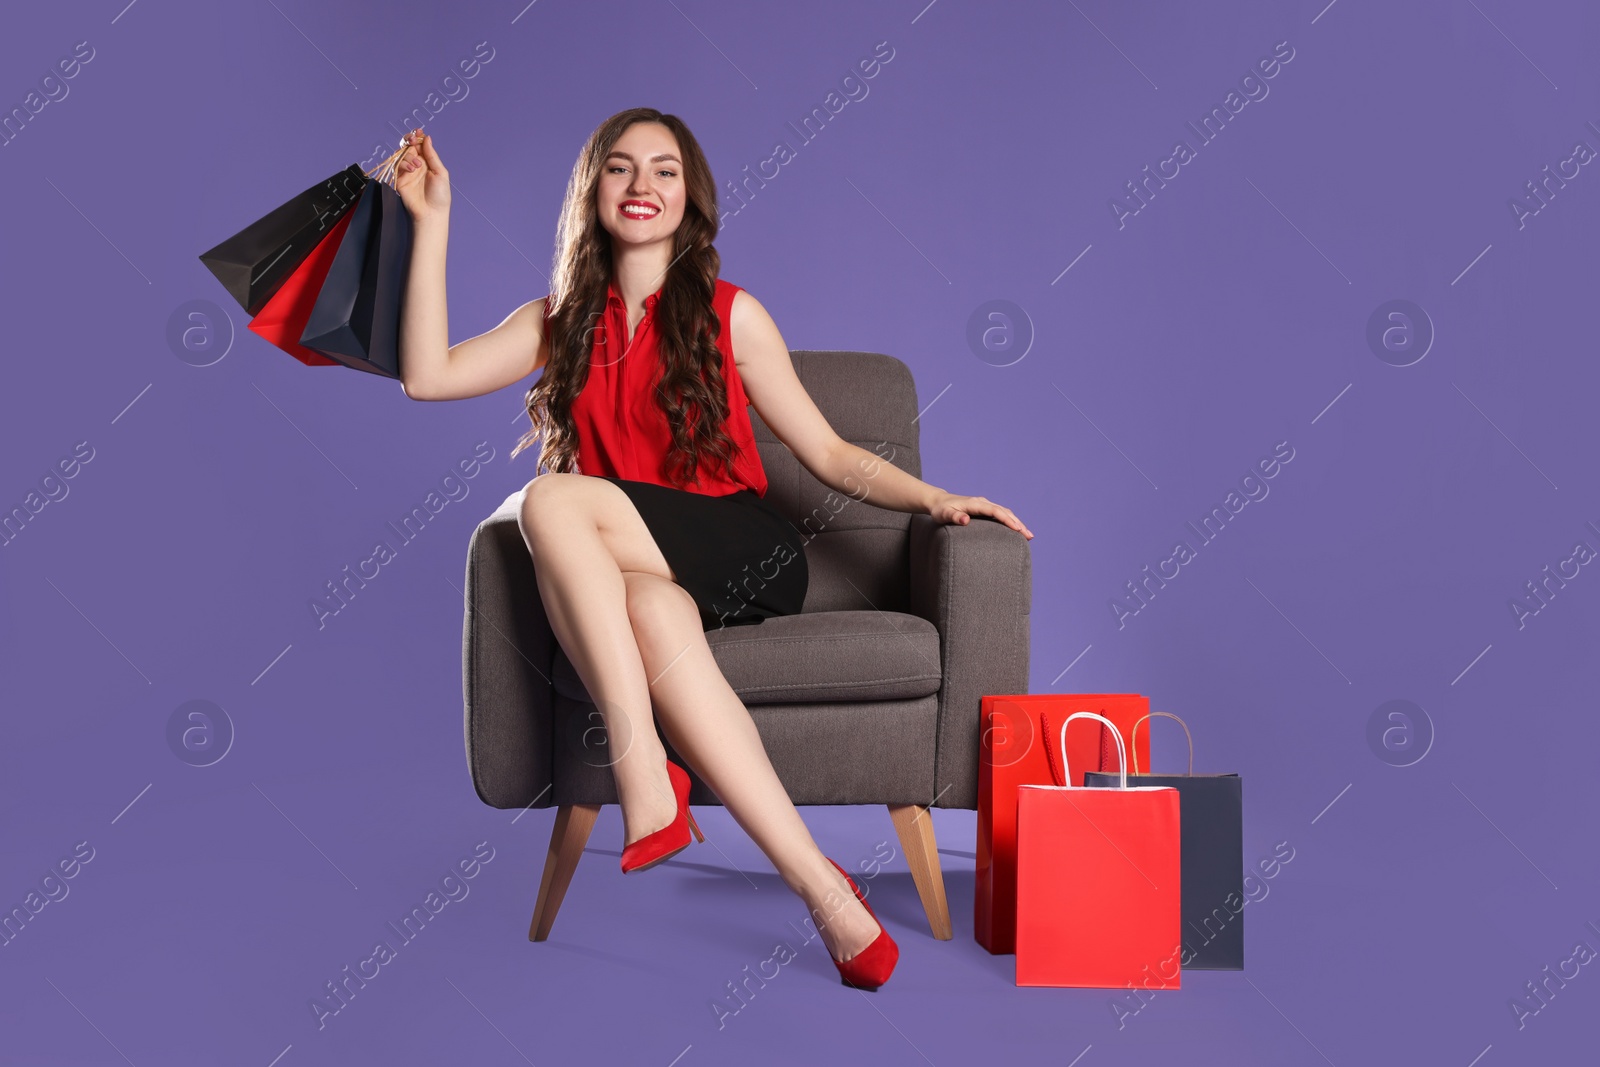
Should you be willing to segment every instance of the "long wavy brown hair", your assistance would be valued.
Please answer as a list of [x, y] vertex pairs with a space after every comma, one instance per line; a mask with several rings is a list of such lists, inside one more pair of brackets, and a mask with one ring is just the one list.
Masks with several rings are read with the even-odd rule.
[[596, 325], [603, 313], [613, 275], [612, 240], [597, 218], [597, 190], [605, 161], [618, 139], [635, 122], [657, 122], [669, 129], [678, 141], [687, 195], [683, 217], [674, 234], [673, 256], [654, 311], [663, 373], [654, 393], [671, 430], [672, 445], [659, 473], [681, 488], [694, 482], [701, 463], [721, 464], [731, 474], [737, 447], [722, 426], [729, 413], [722, 354], [716, 343], [721, 327], [712, 304], [721, 259], [712, 242], [718, 227], [716, 188], [711, 170], [694, 135], [678, 117], [650, 108], [633, 108], [614, 114], [593, 131], [573, 167], [560, 216], [548, 303], [549, 360], [538, 382], [529, 389], [525, 401], [531, 424], [511, 453], [512, 457], [542, 439], [537, 471], [576, 472], [578, 443], [571, 408], [587, 381]]

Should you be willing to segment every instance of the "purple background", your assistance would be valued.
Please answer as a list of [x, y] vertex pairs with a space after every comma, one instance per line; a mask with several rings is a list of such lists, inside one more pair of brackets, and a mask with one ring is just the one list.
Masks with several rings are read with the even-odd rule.
[[[9, 112], [83, 39], [95, 55], [1, 152], [9, 376], [0, 419], [0, 509], [14, 508], [80, 440], [94, 456], [0, 552], [4, 612], [0, 907], [13, 909], [80, 840], [94, 856], [0, 954], [0, 1059], [9, 1064], [644, 1063], [971, 1063], [989, 1052], [1038, 1063], [1513, 1064], [1593, 1050], [1600, 974], [1589, 964], [1520, 1028], [1509, 1000], [1584, 943], [1600, 948], [1593, 721], [1597, 578], [1587, 566], [1520, 627], [1509, 602], [1581, 542], [1600, 548], [1592, 307], [1600, 180], [1587, 165], [1520, 228], [1509, 203], [1581, 141], [1600, 148], [1599, 14], [1587, 4], [1486, 1], [1193, 4], [735, 3], [168, 3], [113, 0], [10, 12], [0, 44], [0, 107]], [[294, 193], [386, 145], [480, 41], [494, 56], [427, 125], [453, 177], [450, 339], [471, 337], [545, 292], [556, 213], [577, 148], [606, 115], [644, 103], [684, 117], [724, 183], [789, 140], [797, 156], [723, 227], [724, 275], [764, 301], [792, 347], [886, 351], [908, 362], [918, 382], [927, 480], [1009, 505], [1035, 531], [1032, 692], [1142, 691], [1194, 729], [1197, 770], [1244, 775], [1246, 862], [1287, 840], [1295, 855], [1247, 911], [1247, 972], [1193, 972], [1119, 1027], [1106, 990], [1015, 988], [1012, 957], [991, 957], [972, 941], [974, 812], [935, 812], [956, 938], [933, 941], [883, 809], [803, 809], [822, 848], [853, 869], [887, 841], [896, 858], [870, 888], [903, 962], [878, 995], [842, 989], [821, 943], [798, 944], [804, 909], [723, 809], [699, 811], [709, 842], [636, 882], [617, 873], [621, 819], [607, 807], [548, 943], [524, 940], [554, 810], [498, 812], [475, 798], [461, 749], [460, 588], [471, 529], [534, 474], [531, 452], [510, 463], [524, 385], [461, 403], [413, 404], [392, 381], [297, 362], [260, 340], [196, 255]], [[469, 888], [319, 1031], [308, 1003], [480, 842], [495, 850]], [[496, 458], [321, 631], [307, 603], [483, 440]], [[1367, 343], [1368, 319], [1397, 298], [1421, 305], [1437, 336], [1420, 362], [1394, 367]], [[199, 769], [176, 758], [167, 723], [191, 699], [220, 705], [235, 734], [225, 758]], [[1187, 531], [1283, 440], [1295, 455], [1210, 545]], [[1433, 737], [1419, 763], [1368, 744], [1368, 720], [1390, 699], [1421, 706]], [[894, 56], [809, 145], [789, 129], [883, 40]], [[1283, 40], [1295, 54], [1209, 145], [1189, 129]], [[195, 299], [225, 311], [232, 348], [215, 364], [168, 340], [169, 321]], [[800, 953], [720, 1030], [710, 1004], [783, 938]], [[1121, 628], [1109, 604], [1182, 538], [1198, 555]], [[1196, 157], [1120, 227], [1109, 203], [1182, 137]], [[1010, 349], [968, 345], [972, 316], [991, 299], [1014, 303]], [[1156, 768], [1182, 769], [1180, 732], [1158, 720]]]

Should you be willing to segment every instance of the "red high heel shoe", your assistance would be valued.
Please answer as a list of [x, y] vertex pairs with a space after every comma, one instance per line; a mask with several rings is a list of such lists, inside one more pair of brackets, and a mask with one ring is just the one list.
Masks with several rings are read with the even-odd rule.
[[670, 858], [689, 846], [691, 828], [697, 841], [704, 842], [704, 837], [687, 805], [691, 782], [687, 772], [668, 759], [667, 770], [677, 804], [678, 812], [672, 823], [625, 846], [621, 858], [621, 869], [624, 874], [645, 870]]
[[[844, 985], [868, 991], [874, 991], [888, 980], [898, 961], [899, 953], [897, 944], [879, 922], [880, 933], [868, 946], [846, 961], [834, 960]], [[851, 876], [829, 857], [829, 861], [844, 876], [852, 891], [871, 917], [876, 921], [876, 915]]]

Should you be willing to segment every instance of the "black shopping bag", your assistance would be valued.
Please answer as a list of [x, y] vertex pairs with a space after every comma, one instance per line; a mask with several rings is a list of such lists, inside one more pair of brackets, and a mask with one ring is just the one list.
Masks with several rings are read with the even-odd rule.
[[398, 349], [400, 318], [409, 268], [413, 234], [412, 217], [389, 180], [398, 151], [376, 169], [377, 178], [368, 178], [341, 245], [300, 340], [302, 344], [349, 367], [396, 379], [401, 378]]
[[[1182, 951], [1181, 966], [1185, 969], [1242, 970], [1244, 966], [1244, 906], [1242, 828], [1242, 781], [1237, 774], [1193, 775], [1193, 744], [1190, 736], [1189, 773], [1182, 775], [1128, 774], [1129, 785], [1170, 786], [1179, 790]], [[1085, 777], [1085, 786], [1116, 786], [1118, 775], [1104, 772], [1088, 772]], [[1157, 715], [1177, 720], [1189, 736], [1187, 725], [1175, 715], [1156, 711], [1138, 721]]]
[[353, 165], [308, 189], [198, 257], [250, 316], [256, 315], [290, 275], [357, 202], [367, 179], [358, 164]]

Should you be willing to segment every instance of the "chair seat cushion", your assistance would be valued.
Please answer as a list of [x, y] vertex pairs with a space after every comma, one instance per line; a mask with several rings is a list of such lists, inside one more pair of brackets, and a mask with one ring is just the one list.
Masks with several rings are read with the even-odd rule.
[[[871, 610], [811, 612], [767, 618], [759, 624], [735, 626], [705, 632], [706, 639], [728, 682], [745, 704], [808, 703], [914, 699], [937, 693], [943, 680], [939, 635], [933, 624], [915, 615]], [[557, 690], [573, 700], [588, 701], [587, 691], [558, 643], [552, 680]]]

